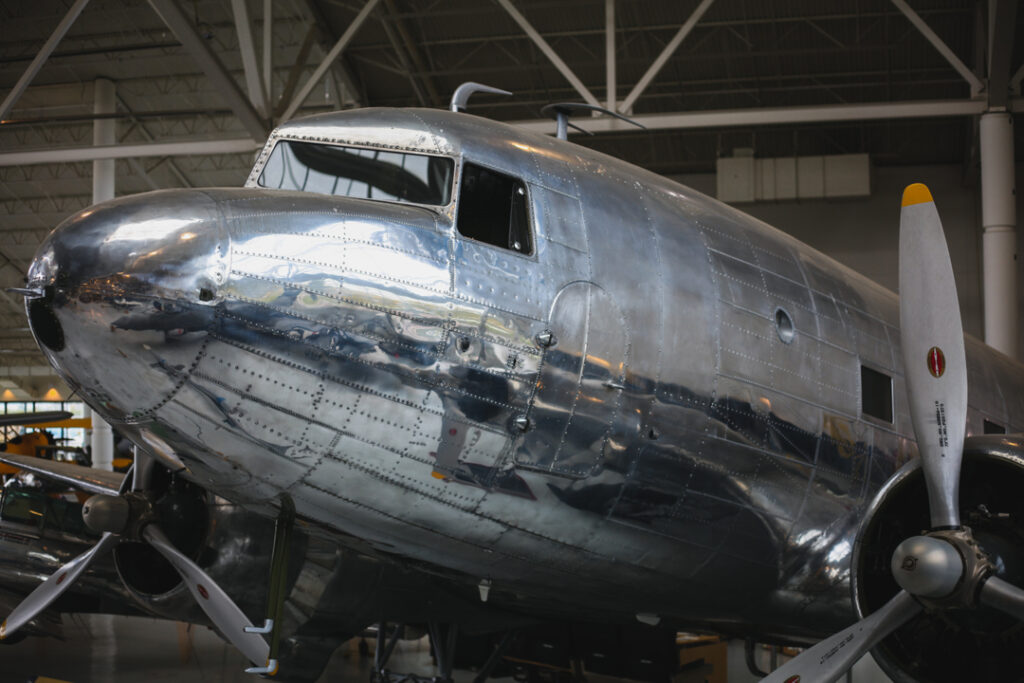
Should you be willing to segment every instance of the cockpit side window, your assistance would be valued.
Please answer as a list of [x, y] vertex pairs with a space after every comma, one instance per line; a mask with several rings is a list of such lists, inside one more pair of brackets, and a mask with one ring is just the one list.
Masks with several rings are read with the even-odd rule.
[[457, 221], [457, 232], [472, 239], [527, 255], [532, 253], [532, 235], [527, 208], [526, 186], [521, 180], [466, 162], [463, 167]]
[[281, 140], [274, 147], [257, 181], [260, 187], [351, 197], [444, 206], [450, 202], [454, 163], [450, 158], [383, 150]]

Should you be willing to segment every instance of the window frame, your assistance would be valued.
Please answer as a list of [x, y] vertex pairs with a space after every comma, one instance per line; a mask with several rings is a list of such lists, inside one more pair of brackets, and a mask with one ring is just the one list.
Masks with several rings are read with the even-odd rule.
[[[860, 360], [859, 386], [860, 396], [859, 413], [862, 419], [871, 420], [878, 424], [892, 428], [896, 426], [897, 410], [896, 402], [895, 377], [890, 371], [881, 369], [877, 366]], [[888, 420], [868, 412], [865, 409], [864, 372], [866, 370], [887, 378], [889, 382], [889, 410], [891, 416]]]
[[[354, 143], [332, 140], [310, 140], [282, 136], [275, 139], [273, 144], [258, 161], [252, 172], [252, 187], [256, 189], [285, 192], [296, 192], [314, 196], [349, 199], [357, 199], [374, 202], [382, 202], [394, 205], [404, 205], [420, 207], [435, 211], [443, 211], [449, 209], [457, 200], [457, 194], [461, 177], [461, 160], [450, 155], [396, 147], [377, 146], [369, 143]], [[399, 154], [406, 154], [448, 160], [452, 162], [452, 176], [449, 183], [450, 194], [447, 202], [443, 204], [428, 204], [416, 202], [386, 199], [377, 199], [370, 197], [359, 197], [341, 194], [329, 194], [297, 189], [287, 189], [263, 186], [260, 179], [276, 149], [282, 142], [318, 145]]]
[[[455, 205], [452, 217], [452, 231], [456, 237], [497, 250], [501, 253], [511, 255], [531, 261], [537, 262], [539, 249], [538, 236], [534, 215], [530, 182], [517, 174], [483, 163], [462, 156], [455, 182], [455, 192], [453, 198]], [[524, 197], [526, 220], [531, 240], [531, 252], [523, 252], [493, 244], [464, 234], [458, 229], [459, 217], [462, 208], [461, 198], [463, 181], [465, 174], [465, 167], [467, 163], [472, 165], [512, 179], [521, 183], [524, 193]]]

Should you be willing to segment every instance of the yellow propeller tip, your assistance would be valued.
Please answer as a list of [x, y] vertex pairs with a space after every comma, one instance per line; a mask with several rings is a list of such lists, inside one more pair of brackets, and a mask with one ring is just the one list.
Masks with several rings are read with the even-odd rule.
[[903, 194], [902, 201], [902, 207], [934, 201], [932, 196], [927, 186], [921, 183], [916, 183], [906, 187]]
[[0, 640], [5, 640], [6, 636], [7, 621], [6, 620], [1, 624], [0, 625]]

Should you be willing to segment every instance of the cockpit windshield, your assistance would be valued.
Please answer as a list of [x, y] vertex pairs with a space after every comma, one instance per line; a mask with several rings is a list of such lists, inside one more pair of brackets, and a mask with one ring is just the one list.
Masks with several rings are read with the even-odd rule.
[[273, 149], [258, 180], [260, 187], [342, 196], [443, 206], [448, 204], [451, 198], [454, 163], [452, 159], [427, 155], [343, 146], [280, 140]]

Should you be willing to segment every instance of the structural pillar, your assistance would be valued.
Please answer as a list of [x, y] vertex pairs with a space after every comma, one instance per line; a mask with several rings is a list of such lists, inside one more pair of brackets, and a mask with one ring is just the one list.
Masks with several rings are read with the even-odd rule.
[[[113, 432], [109, 425], [93, 411], [92, 416], [92, 432], [91, 443], [93, 468], [111, 471], [113, 458]], [[115, 191], [115, 160], [111, 159], [93, 160], [93, 204], [113, 199]], [[94, 114], [113, 114], [116, 110], [116, 101], [115, 86], [112, 81], [100, 78], [94, 81]], [[116, 144], [115, 118], [101, 119], [94, 119], [93, 145], [111, 145]]]
[[1004, 111], [988, 111], [980, 117], [980, 139], [983, 249], [984, 320], [986, 343], [1013, 358], [1018, 358], [1018, 322], [1016, 213], [1015, 180], [1012, 115]]

